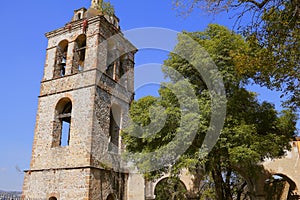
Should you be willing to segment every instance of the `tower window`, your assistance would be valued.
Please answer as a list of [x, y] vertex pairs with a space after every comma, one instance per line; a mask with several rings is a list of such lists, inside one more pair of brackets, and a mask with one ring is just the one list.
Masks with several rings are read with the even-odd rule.
[[115, 70], [114, 71], [115, 67], [115, 63], [113, 63], [109, 65], [106, 69], [106, 73], [109, 77], [113, 78]]
[[110, 121], [109, 134], [110, 142], [109, 147], [109, 151], [111, 151], [115, 153], [118, 153], [119, 145], [119, 136], [121, 117], [121, 111], [117, 106], [113, 105], [110, 110]]
[[55, 197], [50, 197], [49, 200], [57, 200], [57, 198]]
[[52, 77], [56, 78], [60, 77], [65, 76], [65, 70], [67, 58], [68, 45], [68, 41], [66, 40], [62, 40], [58, 45], [56, 51], [56, 55], [54, 71], [54, 76]]
[[81, 13], [79, 13], [78, 12], [77, 17], [78, 20], [81, 19]]
[[[117, 59], [111, 63], [111, 64], [107, 66], [106, 70], [106, 74], [114, 80], [118, 81], [118, 80], [122, 78], [122, 77], [126, 72], [126, 61], [124, 56], [121, 56], [123, 57]], [[112, 56], [113, 54], [114, 53], [109, 53], [109, 56]]]
[[[119, 59], [117, 59], [117, 60], [110, 64], [106, 69], [106, 74], [114, 80], [118, 81], [121, 76], [120, 77], [120, 72], [121, 68]], [[124, 74], [124, 70], [122, 69], [123, 70], [122, 73], [123, 73], [122, 75]]]
[[119, 73], [119, 78], [123, 78], [122, 77], [125, 73], [124, 67], [124, 63], [122, 62], [120, 62]]
[[70, 121], [68, 120], [62, 119], [62, 129], [61, 136], [60, 145], [63, 146], [67, 146], [69, 145], [69, 141], [70, 127]]
[[56, 107], [55, 114], [54, 125], [53, 134], [53, 138], [52, 147], [63, 146], [68, 146], [69, 144], [70, 138], [71, 118], [72, 104], [71, 100], [67, 98], [62, 98], [58, 103]]
[[75, 43], [74, 55], [73, 60], [72, 73], [74, 74], [79, 72], [83, 70], [85, 61], [86, 47], [86, 35], [82, 34], [83, 35], [79, 35], [76, 40]]
[[114, 80], [118, 81], [119, 75], [119, 71], [120, 61], [119, 56], [120, 58], [120, 52], [118, 48], [118, 43], [121, 41], [117, 41], [115, 38], [113, 39], [108, 40], [107, 45], [107, 61], [106, 74], [111, 78]]

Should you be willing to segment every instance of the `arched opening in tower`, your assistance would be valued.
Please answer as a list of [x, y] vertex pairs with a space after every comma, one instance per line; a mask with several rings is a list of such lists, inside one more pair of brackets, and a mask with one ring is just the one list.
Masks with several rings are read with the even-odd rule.
[[55, 65], [54, 69], [54, 73], [53, 77], [56, 78], [60, 77], [65, 76], [66, 70], [67, 55], [68, 47], [68, 42], [67, 40], [63, 40], [57, 45], [56, 52]]
[[81, 71], [83, 71], [85, 62], [86, 50], [86, 35], [84, 34], [82, 34], [78, 36], [75, 42], [75, 47], [73, 60], [72, 73], [73, 74], [75, 74]]
[[52, 147], [63, 146], [68, 146], [70, 141], [71, 118], [72, 107], [72, 103], [70, 99], [68, 98], [63, 98], [57, 103], [55, 111], [54, 127], [53, 132], [53, 136]]

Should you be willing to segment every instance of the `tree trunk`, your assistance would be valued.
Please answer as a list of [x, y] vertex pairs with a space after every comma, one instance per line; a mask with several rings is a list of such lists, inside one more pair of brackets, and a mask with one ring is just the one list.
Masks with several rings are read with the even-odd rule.
[[247, 183], [248, 182], [244, 181], [240, 188], [239, 188], [237, 192], [237, 196], [236, 200], [241, 200], [241, 197], [245, 187], [247, 184]]
[[216, 168], [212, 170], [212, 175], [215, 185], [215, 187], [216, 199], [221, 200], [226, 200], [224, 195], [223, 186], [223, 182], [221, 170], [219, 165], [217, 166], [216, 167]]

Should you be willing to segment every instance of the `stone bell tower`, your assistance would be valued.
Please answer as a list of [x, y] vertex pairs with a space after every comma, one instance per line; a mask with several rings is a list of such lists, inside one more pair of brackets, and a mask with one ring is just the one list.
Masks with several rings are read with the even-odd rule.
[[107, 15], [97, 10], [95, 6], [99, 1], [93, 0], [91, 8], [87, 9], [83, 8], [75, 10], [72, 20], [63, 27], [47, 33], [48, 45], [46, 52], [46, 58], [38, 105], [30, 169], [25, 171], [25, 175], [23, 187], [23, 199], [70, 200], [110, 200], [114, 199], [123, 200], [130, 199], [128, 181], [131, 177], [122, 167], [119, 162], [122, 149], [122, 143], [119, 132], [127, 121], [127, 112], [133, 96], [134, 56], [136, 49], [122, 36], [119, 25], [119, 19], [114, 15]]

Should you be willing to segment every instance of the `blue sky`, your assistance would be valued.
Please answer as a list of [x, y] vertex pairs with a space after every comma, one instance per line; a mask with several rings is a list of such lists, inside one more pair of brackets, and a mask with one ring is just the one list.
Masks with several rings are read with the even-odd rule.
[[[1, 44], [0, 54], [1, 62], [0, 84], [1, 90], [0, 107], [1, 111], [0, 120], [1, 127], [0, 132], [0, 189], [9, 190], [21, 190], [23, 179], [22, 169], [28, 169], [29, 165], [35, 124], [35, 120], [40, 83], [42, 77], [47, 41], [43, 34], [63, 26], [72, 18], [74, 10], [83, 7], [89, 8], [90, 0], [73, 1], [55, 0], [42, 1], [34, 0], [24, 1], [18, 0], [16, 1], [3, 1], [1, 4], [2, 9], [0, 13], [1, 23], [2, 28], [0, 32]], [[203, 30], [210, 23], [218, 23], [226, 26], [232, 28], [235, 20], [230, 19], [231, 15], [222, 14], [215, 17], [206, 15], [199, 12], [195, 12], [187, 18], [179, 17], [177, 12], [173, 8], [171, 0], [154, 0], [150, 1], [136, 0], [127, 0], [125, 1], [111, 0], [111, 3], [115, 6], [116, 14], [120, 19], [120, 24], [123, 31], [136, 28], [149, 27], [160, 27], [180, 31], [184, 30], [191, 31]], [[137, 97], [149, 94], [151, 94], [150, 90], [158, 87], [157, 80], [162, 80], [159, 66], [166, 57], [167, 53], [162, 51], [141, 50], [136, 57], [136, 77], [139, 79], [149, 78], [153, 77], [153, 83], [137, 89]], [[255, 89], [264, 95], [259, 99], [267, 99], [278, 105], [279, 99], [279, 95], [273, 92], [262, 91], [259, 89]]]

